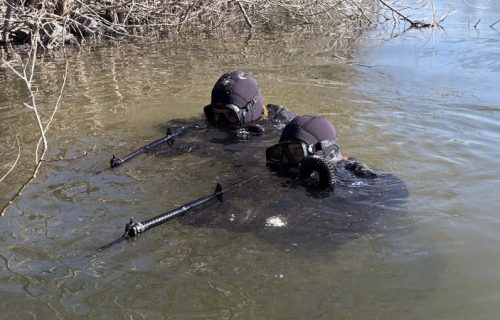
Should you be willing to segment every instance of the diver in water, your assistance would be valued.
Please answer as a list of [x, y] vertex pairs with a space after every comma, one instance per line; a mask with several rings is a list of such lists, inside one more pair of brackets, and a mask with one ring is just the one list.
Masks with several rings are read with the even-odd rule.
[[[222, 164], [220, 175], [230, 172], [226, 177], [230, 181], [239, 181], [246, 184], [222, 203], [218, 203], [214, 208], [203, 213], [183, 216], [180, 221], [193, 226], [223, 228], [237, 232], [250, 232], [264, 239], [289, 245], [294, 248], [300, 246], [316, 251], [321, 248], [331, 248], [369, 232], [376, 232], [378, 226], [387, 226], [389, 217], [402, 212], [408, 193], [404, 182], [393, 174], [380, 171], [375, 172], [355, 159], [346, 157], [340, 151], [337, 134], [334, 126], [328, 119], [317, 116], [297, 116], [282, 129], [279, 136], [273, 135], [274, 139], [280, 139], [278, 143], [266, 149], [266, 164], [279, 174], [271, 174], [261, 165], [256, 165], [262, 158], [265, 142], [268, 147], [272, 142], [265, 137], [254, 146], [249, 142], [243, 146], [235, 144], [234, 152], [222, 152], [212, 153], [216, 164]], [[217, 170], [211, 170], [207, 177], [214, 174]], [[295, 188], [298, 184], [305, 188]]]
[[256, 79], [246, 72], [240, 71], [231, 71], [222, 75], [215, 84], [212, 90], [211, 97], [211, 103], [204, 107], [204, 113], [206, 118], [210, 124], [218, 127], [235, 129], [243, 127], [248, 129], [251, 133], [262, 133], [263, 128], [258, 123], [266, 120], [270, 120], [276, 124], [285, 124], [292, 120], [296, 115], [284, 107], [272, 104], [264, 105], [260, 89]]
[[[252, 145], [268, 145], [269, 139], [273, 139], [288, 122], [295, 118], [296, 114], [284, 107], [274, 104], [264, 105], [260, 88], [256, 79], [247, 72], [239, 71], [229, 71], [220, 76], [212, 88], [210, 103], [203, 108], [205, 117], [185, 120], [175, 119], [162, 126], [175, 130], [180, 127], [184, 132], [184, 138], [175, 143], [174, 148], [165, 148], [158, 150], [157, 154], [163, 156], [177, 155], [186, 152], [191, 152], [207, 156], [212, 156], [223, 149], [227, 151], [227, 145], [237, 145], [242, 142], [246, 142], [246, 150]], [[250, 136], [262, 136], [258, 139], [249, 139]], [[207, 143], [212, 143], [208, 149]], [[264, 131], [268, 133], [263, 137]]]
[[[211, 136], [210, 142], [216, 142], [220, 144], [227, 144], [245, 141], [248, 135], [262, 135], [265, 131], [264, 126], [271, 130], [280, 129], [287, 123], [293, 119], [296, 115], [285, 107], [273, 104], [264, 105], [260, 89], [256, 79], [246, 72], [240, 71], [231, 71], [220, 76], [213, 88], [211, 94], [211, 103], [204, 107], [205, 119], [174, 119], [163, 125], [166, 131], [166, 136], [134, 151], [123, 158], [118, 158], [114, 154], [110, 161], [112, 169], [137, 156], [149, 152], [154, 152], [160, 156], [172, 156], [202, 148], [197, 142], [199, 136]], [[192, 137], [187, 137], [176, 143], [177, 147], [170, 148], [178, 137], [187, 135]], [[206, 120], [210, 126], [204, 125]], [[220, 139], [220, 133], [225, 137]]]
[[272, 169], [283, 175], [295, 177], [299, 178], [306, 186], [328, 187], [333, 189], [334, 184], [336, 180], [336, 170], [341, 169], [348, 172], [356, 177], [366, 179], [374, 179], [378, 175], [355, 159], [350, 157], [346, 158], [342, 156], [337, 140], [337, 134], [334, 125], [326, 119], [318, 116], [298, 116], [286, 125], [281, 134], [278, 144], [266, 149], [266, 164]]
[[[187, 153], [195, 154], [190, 163], [181, 158], [171, 167], [177, 179], [191, 183], [216, 180], [229, 188], [224, 188], [224, 201], [203, 210], [203, 214], [190, 213], [179, 218], [181, 222], [193, 226], [222, 228], [237, 232], [251, 232], [262, 238], [287, 244], [294, 248], [301, 244], [317, 251], [319, 247], [341, 244], [375, 229], [379, 218], [398, 212], [408, 195], [406, 187], [400, 179], [389, 173], [374, 172], [354, 159], [345, 157], [341, 154], [335, 128], [329, 120], [318, 116], [297, 116], [285, 108], [275, 105], [264, 105], [257, 81], [246, 72], [232, 71], [221, 76], [212, 89], [211, 103], [204, 108], [205, 119], [201, 118], [169, 121], [166, 127], [184, 126], [189, 133], [174, 143], [154, 152], [159, 156], [171, 157]], [[292, 184], [300, 180], [313, 192], [303, 192], [302, 188], [288, 188], [288, 181], [269, 173], [264, 166], [263, 151], [279, 138], [279, 142], [266, 150], [266, 164], [285, 176], [293, 177]], [[234, 139], [242, 131], [252, 132], [252, 126], [265, 126], [266, 134], [255, 139]], [[335, 183], [335, 193], [331, 192]], [[315, 192], [319, 186], [320, 192]]]

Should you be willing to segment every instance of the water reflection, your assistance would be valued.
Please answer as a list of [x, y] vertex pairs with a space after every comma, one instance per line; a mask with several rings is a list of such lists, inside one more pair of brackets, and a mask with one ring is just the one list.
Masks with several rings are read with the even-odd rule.
[[[51, 158], [69, 158], [89, 150], [88, 156], [69, 161], [49, 162], [37, 179], [10, 208], [0, 222], [3, 228], [2, 241], [7, 244], [0, 253], [7, 267], [1, 272], [3, 290], [10, 295], [0, 303], [5, 307], [14, 300], [30, 313], [47, 318], [70, 315], [98, 318], [111, 313], [121, 317], [184, 315], [222, 318], [250, 312], [259, 317], [272, 314], [274, 318], [289, 318], [292, 314], [329, 313], [329, 291], [342, 288], [336, 268], [324, 269], [334, 261], [343, 243], [371, 243], [370, 238], [382, 239], [387, 220], [399, 224], [397, 211], [386, 219], [376, 211], [390, 212], [388, 208], [363, 198], [352, 211], [363, 210], [363, 217], [341, 214], [350, 195], [348, 187], [328, 203], [308, 196], [304, 189], [275, 176], [265, 168], [263, 149], [278, 140], [279, 130], [269, 126], [264, 137], [236, 136], [217, 130], [199, 130], [179, 138], [173, 146], [134, 160], [122, 167], [96, 174], [107, 167], [112, 153], [123, 154], [164, 134], [172, 119], [188, 119], [199, 115], [209, 99], [211, 87], [219, 75], [228, 69], [247, 69], [259, 79], [266, 102], [280, 102], [299, 113], [322, 114], [335, 121], [340, 132], [349, 132], [356, 124], [356, 114], [365, 109], [364, 103], [352, 103], [353, 97], [345, 91], [355, 78], [355, 71], [347, 65], [331, 63], [331, 47], [337, 45], [314, 39], [324, 52], [304, 41], [303, 46], [287, 45], [295, 50], [291, 54], [281, 50], [282, 41], [260, 39], [226, 45], [209, 41], [196, 45], [152, 44], [145, 56], [141, 45], [111, 46], [75, 54], [64, 100], [49, 142]], [[225, 186], [254, 175], [262, 177], [231, 196], [222, 204], [213, 206], [162, 227], [100, 255], [94, 255], [97, 247], [116, 238], [129, 218], [146, 219], [211, 192], [217, 181]], [[326, 296], [319, 311], [313, 302], [275, 312], [268, 300], [294, 288], [301, 277], [310, 284], [303, 288], [319, 297]], [[21, 137], [25, 162], [20, 168], [29, 168], [31, 150], [28, 143], [36, 138], [36, 128], [17, 125], [5, 132], [7, 140], [16, 134]], [[60, 74], [52, 71], [58, 60], [40, 66], [40, 83], [58, 83]], [[49, 112], [57, 92], [54, 87], [40, 86], [40, 107]], [[17, 98], [11, 97], [2, 102], [2, 116], [17, 118]], [[13, 175], [0, 189], [5, 199], [19, 180]], [[335, 202], [342, 204], [325, 221], [323, 212]], [[270, 225], [278, 216], [292, 229], [280, 229]], [[1, 144], [9, 158], [16, 157], [12, 144]], [[16, 91], [15, 82], [5, 82], [6, 91]], [[315, 275], [330, 274], [331, 281], [324, 283]], [[206, 124], [197, 117], [191, 121], [204, 129]], [[300, 294], [293, 298], [302, 300], [304, 296]], [[29, 116], [22, 125], [29, 124]]]
[[[391, 120], [382, 122], [388, 132], [375, 136], [376, 140], [407, 141], [396, 145], [405, 160], [407, 168], [402, 174], [412, 194], [409, 210], [421, 226], [420, 230], [432, 241], [435, 256], [441, 256], [446, 264], [439, 288], [428, 291], [422, 302], [430, 309], [426, 312], [418, 311], [419, 315], [431, 318], [443, 313], [448, 317], [469, 317], [478, 312], [487, 319], [498, 312], [498, 307], [488, 302], [497, 295], [499, 280], [490, 267], [498, 263], [497, 258], [491, 258], [495, 250], [487, 244], [495, 240], [499, 227], [498, 219], [490, 214], [497, 211], [495, 189], [498, 173], [498, 154], [496, 146], [500, 121], [498, 110], [500, 98], [496, 89], [498, 85], [498, 31], [488, 26], [498, 19], [500, 7], [491, 1], [475, 1], [476, 5], [487, 5], [489, 10], [479, 10], [466, 5], [444, 22], [444, 30], [429, 32], [410, 31], [377, 47], [367, 46], [360, 58], [372, 67], [361, 69], [371, 78], [360, 85], [360, 89], [379, 100], [379, 105], [366, 120], [366, 127], [371, 127], [374, 119], [391, 113]], [[457, 4], [443, 0], [437, 10], [443, 11]], [[463, 306], [459, 302], [475, 300], [478, 304]], [[472, 27], [481, 18], [477, 28]]]

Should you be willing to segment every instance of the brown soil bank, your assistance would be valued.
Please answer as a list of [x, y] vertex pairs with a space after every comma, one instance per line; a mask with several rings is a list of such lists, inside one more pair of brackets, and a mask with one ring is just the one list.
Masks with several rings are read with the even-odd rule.
[[222, 31], [239, 32], [245, 29], [255, 29], [261, 31], [288, 30], [295, 28], [340, 35], [353, 38], [379, 18], [381, 9], [388, 9], [378, 0], [326, 0], [322, 1], [304, 0], [139, 0], [132, 1], [124, 0], [5, 0], [0, 5], [0, 42], [5, 43], [39, 43], [48, 49], [57, 48], [64, 44], [80, 44], [87, 38], [110, 38], [146, 36], [211, 36]]

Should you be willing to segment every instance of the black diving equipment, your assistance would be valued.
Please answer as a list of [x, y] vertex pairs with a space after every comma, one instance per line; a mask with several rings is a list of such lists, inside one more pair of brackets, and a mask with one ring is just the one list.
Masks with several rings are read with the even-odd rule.
[[204, 107], [204, 111], [205, 115], [209, 122], [216, 125], [227, 126], [240, 126], [248, 122], [247, 118], [247, 114], [251, 113], [259, 100], [260, 94], [259, 90], [256, 95], [247, 103], [241, 108], [236, 105], [231, 103], [221, 104], [214, 104]]
[[219, 106], [213, 106], [207, 110], [207, 117], [211, 123], [216, 124], [223, 125], [236, 126], [240, 124], [241, 120], [240, 109], [236, 105], [230, 104], [229, 105]]
[[164, 143], [171, 145], [174, 143], [174, 138], [184, 132], [185, 128], [181, 127], [178, 131], [174, 133], [171, 128], [167, 128], [167, 134], [163, 137], [151, 143], [136, 150], [122, 158], [117, 158], [114, 153], [113, 156], [110, 160], [110, 164], [111, 168], [117, 167], [129, 160], [137, 156], [145, 153], [152, 150], [160, 145]]
[[270, 165], [288, 167], [297, 167], [306, 158], [314, 155], [330, 146], [336, 146], [331, 153], [321, 158], [326, 160], [330, 160], [334, 158], [338, 155], [339, 149], [336, 140], [325, 140], [309, 145], [301, 141], [294, 140], [296, 141], [289, 141], [281, 142], [273, 146], [266, 149], [266, 163]]
[[132, 238], [153, 228], [171, 220], [176, 217], [181, 215], [192, 209], [199, 207], [215, 199], [219, 200], [221, 202], [223, 201], [222, 192], [222, 187], [220, 183], [217, 183], [214, 193], [183, 205], [173, 210], [141, 222], [134, 222], [132, 217], [129, 223], [126, 224], [124, 234], [118, 239], [99, 248], [98, 251], [101, 251], [121, 242]]

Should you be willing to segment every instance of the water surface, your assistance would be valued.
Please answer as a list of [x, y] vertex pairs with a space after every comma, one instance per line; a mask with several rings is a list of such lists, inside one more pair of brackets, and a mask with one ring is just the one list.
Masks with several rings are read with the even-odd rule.
[[[462, 4], [440, 3], [436, 9], [444, 12], [456, 5], [458, 11], [444, 22], [444, 30], [395, 30], [398, 36], [390, 39], [390, 32], [367, 35], [350, 65], [337, 59], [332, 40], [285, 41], [281, 36], [255, 36], [234, 41], [205, 40], [194, 43], [157, 42], [100, 46], [70, 55], [70, 72], [62, 106], [49, 132], [50, 159], [77, 157], [86, 151], [85, 157], [45, 163], [39, 175], [0, 219], [1, 234], [0, 305], [4, 319], [124, 319], [332, 319], [493, 319], [499, 311], [497, 304], [500, 288], [497, 267], [500, 261], [495, 245], [500, 228], [497, 216], [499, 109], [499, 49], [498, 32], [487, 26], [500, 18], [499, 6], [488, 1], [489, 10], [476, 10]], [[340, 241], [322, 238], [318, 222], [333, 204], [331, 200], [311, 197], [303, 188], [291, 186], [265, 169], [263, 155], [256, 151], [277, 140], [279, 129], [260, 139], [252, 137], [229, 144], [212, 143], [213, 151], [144, 155], [119, 168], [95, 174], [106, 168], [112, 152], [121, 155], [164, 134], [166, 125], [174, 119], [200, 119], [202, 107], [209, 102], [210, 89], [220, 74], [231, 69], [249, 70], [260, 82], [265, 102], [282, 104], [300, 114], [320, 114], [335, 122], [343, 152], [381, 171], [389, 172], [403, 181], [410, 192], [405, 205], [395, 208], [389, 203], [378, 203], [383, 210], [398, 209], [393, 214], [376, 216], [360, 229], [338, 228]], [[257, 184], [248, 184], [223, 205], [208, 207], [206, 213], [215, 216], [219, 210], [236, 215], [310, 213], [312, 224], [301, 226], [320, 239], [308, 242], [306, 237], [275, 237], [267, 230], [236, 230], [219, 226], [175, 221], [97, 255], [94, 249], [118, 237], [131, 215], [140, 221], [212, 192], [216, 182], [227, 184], [257, 174], [264, 176]], [[2, 174], [17, 157], [16, 134], [21, 141], [21, 160], [14, 174], [0, 185], [0, 199], [5, 202], [27, 176], [33, 160], [33, 145], [38, 138], [32, 115], [21, 104], [28, 99], [21, 82], [8, 75], [1, 81], [0, 103]], [[39, 70], [39, 106], [47, 116], [59, 92], [64, 61], [58, 57], [46, 60]], [[207, 141], [228, 139], [224, 133], [212, 132]], [[345, 219], [336, 226], [346, 227]]]

